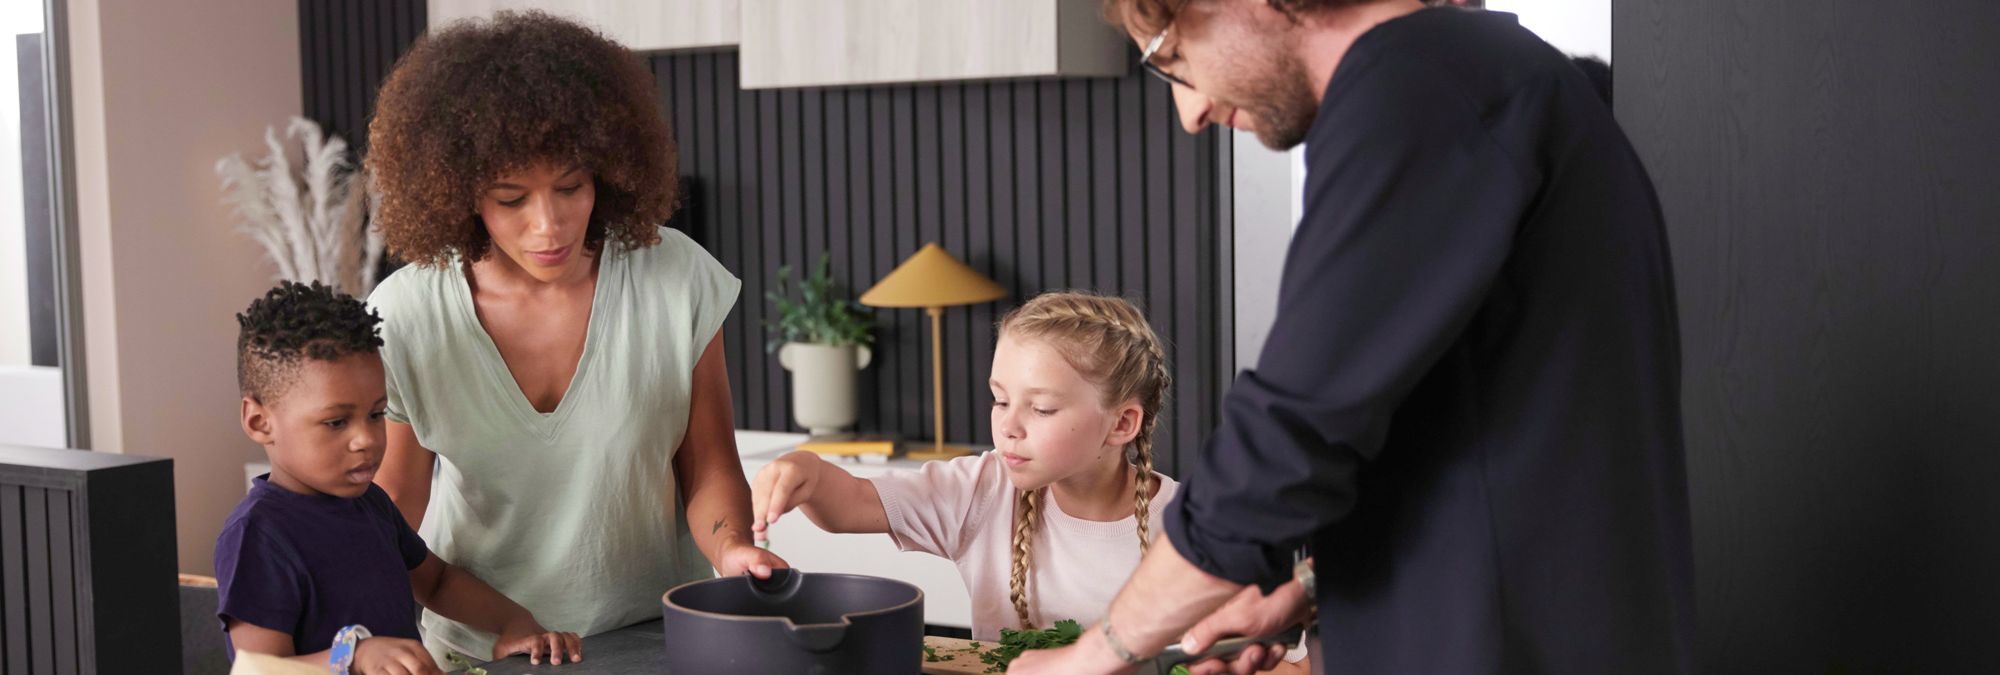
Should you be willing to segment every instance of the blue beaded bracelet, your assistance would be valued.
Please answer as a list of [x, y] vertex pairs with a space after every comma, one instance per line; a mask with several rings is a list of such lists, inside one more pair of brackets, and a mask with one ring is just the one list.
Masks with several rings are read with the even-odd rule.
[[360, 625], [351, 625], [338, 630], [329, 651], [329, 669], [335, 675], [348, 675], [356, 653], [358, 643], [362, 640], [373, 636], [368, 629]]

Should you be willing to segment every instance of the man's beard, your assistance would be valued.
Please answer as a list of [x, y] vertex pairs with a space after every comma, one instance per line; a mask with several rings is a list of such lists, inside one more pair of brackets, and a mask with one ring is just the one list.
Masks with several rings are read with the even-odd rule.
[[1320, 105], [1314, 98], [1303, 64], [1291, 54], [1280, 54], [1267, 61], [1271, 65], [1258, 76], [1246, 79], [1241, 98], [1249, 104], [1245, 107], [1252, 112], [1257, 123], [1255, 133], [1261, 143], [1274, 150], [1287, 150], [1303, 142], [1316, 117]]

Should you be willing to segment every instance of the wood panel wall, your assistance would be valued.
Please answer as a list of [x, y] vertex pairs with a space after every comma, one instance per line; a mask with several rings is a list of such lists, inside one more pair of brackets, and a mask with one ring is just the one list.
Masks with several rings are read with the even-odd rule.
[[320, 124], [326, 132], [345, 138], [357, 152], [366, 148], [366, 129], [379, 86], [397, 60], [426, 30], [426, 3], [420, 0], [298, 0], [304, 116]]
[[1617, 114], [1656, 180], [1670, 231], [1682, 314], [1686, 435], [1697, 576], [1699, 661], [1706, 672], [2000, 672], [2000, 654], [1989, 646], [2000, 617], [2000, 491], [2000, 347], [2000, 190], [2000, 46], [1988, 33], [2000, 23], [2000, 5], [1976, 0], [1894, 4], [1836, 1], [1621, 0], [1613, 6]]
[[[735, 53], [655, 55], [652, 64], [679, 140], [682, 172], [692, 178], [690, 228], [745, 284], [743, 298], [726, 326], [740, 428], [793, 430], [786, 374], [763, 348], [770, 305], [763, 299], [781, 265], [803, 267], [830, 253], [834, 275], [856, 296], [925, 243], [934, 241], [1014, 292], [1002, 302], [948, 310], [945, 319], [946, 440], [961, 443], [990, 442], [988, 375], [997, 317], [1042, 290], [1080, 288], [1122, 295], [1139, 303], [1168, 343], [1178, 381], [1171, 409], [1163, 419], [1159, 465], [1170, 471], [1214, 423], [1217, 392], [1234, 373], [1227, 262], [1226, 134], [1187, 135], [1178, 129], [1164, 84], [1136, 72], [1118, 79], [962, 83], [847, 89], [741, 90]], [[932, 439], [927, 319], [920, 310], [877, 310], [877, 363], [862, 373], [861, 428]]]
[[[662, 103], [677, 133], [687, 206], [672, 223], [695, 236], [746, 284], [726, 329], [738, 428], [798, 431], [791, 418], [787, 375], [764, 350], [768, 290], [780, 265], [807, 267], [828, 252], [835, 276], [856, 296], [926, 242], [934, 241], [1014, 292], [1002, 302], [947, 311], [945, 334], [948, 442], [990, 443], [988, 374], [997, 317], [1043, 289], [1082, 288], [1123, 295], [1142, 305], [1169, 346], [1178, 383], [1159, 438], [1158, 466], [1171, 473], [1214, 424], [1218, 395], [1235, 373], [1230, 297], [1229, 136], [1211, 131], [1192, 137], [1178, 129], [1166, 85], [1135, 70], [1123, 78], [971, 82], [846, 89], [742, 90], [734, 51], [650, 55]], [[361, 147], [378, 84], [424, 27], [423, 3], [383, 0], [299, 0], [306, 114]], [[931, 439], [928, 323], [920, 310], [878, 310], [877, 363], [862, 373], [861, 429]]]

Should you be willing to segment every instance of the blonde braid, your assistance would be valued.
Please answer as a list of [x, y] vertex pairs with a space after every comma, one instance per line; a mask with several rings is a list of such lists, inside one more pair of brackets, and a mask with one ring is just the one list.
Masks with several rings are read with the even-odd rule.
[[1011, 551], [1012, 555], [1010, 586], [1010, 597], [1023, 629], [1032, 629], [1036, 626], [1031, 619], [1026, 588], [1032, 555], [1032, 544], [1033, 534], [1039, 520], [1042, 497], [1047, 488], [1030, 491], [1017, 491]]
[[1142, 323], [1140, 328], [1132, 331], [1132, 339], [1144, 346], [1141, 358], [1148, 373], [1142, 380], [1148, 380], [1156, 386], [1141, 386], [1138, 392], [1144, 416], [1141, 428], [1132, 443], [1138, 476], [1135, 488], [1135, 516], [1142, 555], [1150, 550], [1150, 504], [1156, 484], [1152, 469], [1152, 445], [1159, 418], [1158, 412], [1164, 407], [1166, 392], [1172, 377], [1167, 369], [1164, 350], [1156, 336]]

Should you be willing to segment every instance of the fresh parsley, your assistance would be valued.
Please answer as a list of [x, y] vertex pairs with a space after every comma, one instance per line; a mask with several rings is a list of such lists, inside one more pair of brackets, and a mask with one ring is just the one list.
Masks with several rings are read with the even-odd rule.
[[449, 663], [455, 666], [463, 668], [466, 675], [487, 675], [487, 671], [479, 667], [466, 657], [454, 651], [447, 650], [446, 656]]
[[989, 665], [987, 673], [1002, 673], [1013, 660], [1025, 650], [1057, 648], [1074, 643], [1082, 635], [1083, 627], [1074, 620], [1063, 620], [1055, 623], [1050, 629], [1028, 630], [1001, 629], [1001, 638], [997, 647], [980, 654], [981, 661]]

